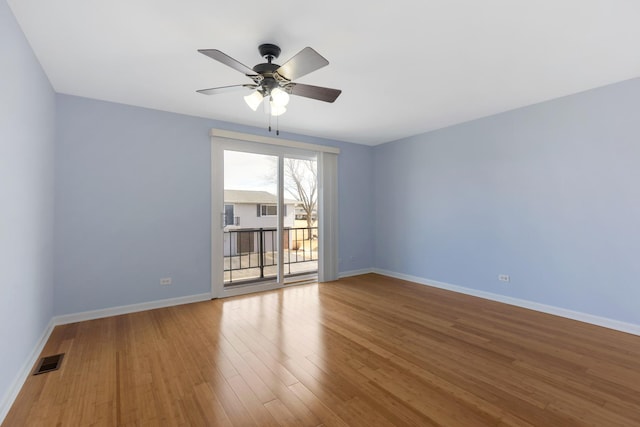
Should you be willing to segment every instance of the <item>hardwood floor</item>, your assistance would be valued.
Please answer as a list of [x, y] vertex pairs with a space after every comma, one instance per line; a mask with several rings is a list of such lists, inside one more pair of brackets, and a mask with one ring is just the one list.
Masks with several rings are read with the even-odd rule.
[[511, 306], [371, 274], [319, 285], [306, 285], [278, 291], [172, 307], [56, 327], [42, 355], [66, 352], [61, 370], [29, 378], [2, 426], [138, 426], [142, 425], [229, 426], [532, 426], [640, 426], [640, 337]]

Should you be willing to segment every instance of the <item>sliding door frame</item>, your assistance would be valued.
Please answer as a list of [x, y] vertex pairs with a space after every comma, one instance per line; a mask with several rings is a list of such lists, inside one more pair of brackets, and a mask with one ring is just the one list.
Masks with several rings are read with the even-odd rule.
[[337, 228], [337, 162], [338, 148], [299, 142], [217, 129], [212, 129], [210, 133], [211, 141], [211, 289], [212, 297], [219, 298], [280, 288], [284, 285], [284, 254], [282, 247], [283, 216], [278, 214], [278, 273], [275, 280], [243, 286], [225, 288], [224, 283], [223, 232], [222, 219], [224, 212], [224, 150], [231, 150], [278, 156], [278, 212], [284, 212], [284, 196], [283, 192], [284, 176], [283, 167], [284, 155], [305, 158], [315, 154], [318, 163], [319, 213], [319, 253], [318, 276], [320, 281], [337, 280], [338, 247]]

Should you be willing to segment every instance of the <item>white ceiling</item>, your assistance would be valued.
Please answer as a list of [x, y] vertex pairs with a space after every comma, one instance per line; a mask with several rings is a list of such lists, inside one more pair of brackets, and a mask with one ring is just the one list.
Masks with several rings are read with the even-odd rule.
[[327, 0], [316, 2], [293, 0], [255, 1], [155, 0], [7, 0], [56, 92], [262, 127], [267, 127], [267, 115], [249, 110], [242, 98], [243, 92], [206, 96], [194, 92], [198, 89], [251, 82], [240, 73], [198, 53], [196, 49], [217, 48], [250, 67], [262, 61], [256, 47], [262, 43], [276, 43], [282, 48], [279, 65], [303, 48], [309, 45], [329, 60], [331, 65], [301, 78], [298, 82], [344, 90], [334, 104], [294, 97], [280, 121], [280, 130], [346, 141], [373, 145], [640, 76], [640, 2], [636, 0], [427, 0], [359, 1]]

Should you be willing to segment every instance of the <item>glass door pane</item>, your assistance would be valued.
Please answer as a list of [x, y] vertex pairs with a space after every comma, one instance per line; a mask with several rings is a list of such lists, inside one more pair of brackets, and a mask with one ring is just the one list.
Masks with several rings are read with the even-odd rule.
[[223, 223], [224, 287], [277, 279], [278, 271], [278, 156], [228, 150], [224, 150], [224, 206]]
[[284, 272], [289, 281], [294, 281], [305, 275], [316, 274], [318, 269], [318, 196], [317, 163], [315, 158], [301, 158], [285, 157], [283, 165], [284, 169], [284, 193], [286, 209], [285, 213], [284, 236]]

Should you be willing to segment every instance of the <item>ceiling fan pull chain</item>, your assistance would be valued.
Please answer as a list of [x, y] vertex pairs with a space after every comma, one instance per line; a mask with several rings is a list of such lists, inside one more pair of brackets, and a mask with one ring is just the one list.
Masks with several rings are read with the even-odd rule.
[[279, 136], [279, 116], [276, 116], [276, 135]]

